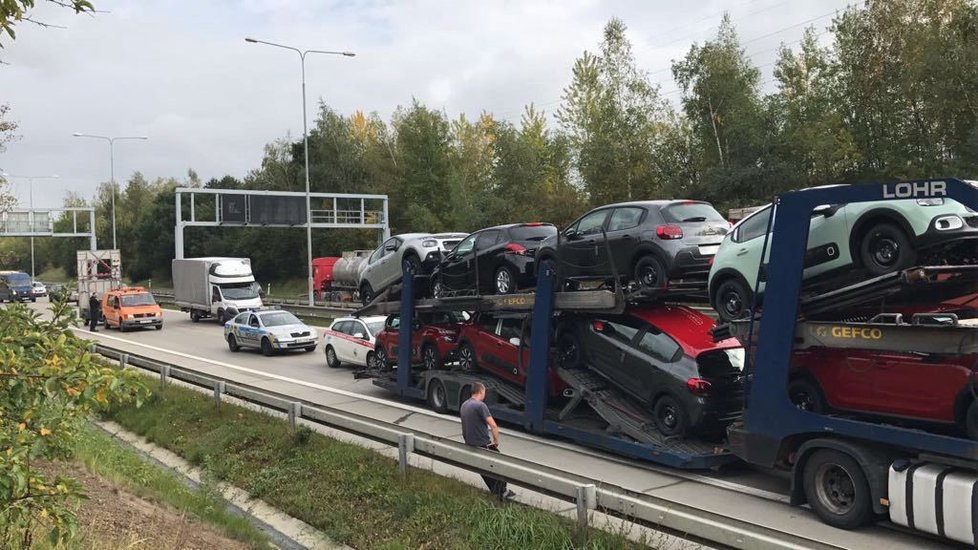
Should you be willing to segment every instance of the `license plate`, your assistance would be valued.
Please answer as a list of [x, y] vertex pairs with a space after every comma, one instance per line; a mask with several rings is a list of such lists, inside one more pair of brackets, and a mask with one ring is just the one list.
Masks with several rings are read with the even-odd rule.
[[699, 246], [699, 251], [701, 255], [708, 256], [712, 256], [716, 254], [719, 248], [719, 245], [708, 245], [706, 246]]
[[153, 321], [151, 320], [138, 320], [138, 323], [145, 324], [150, 323]]

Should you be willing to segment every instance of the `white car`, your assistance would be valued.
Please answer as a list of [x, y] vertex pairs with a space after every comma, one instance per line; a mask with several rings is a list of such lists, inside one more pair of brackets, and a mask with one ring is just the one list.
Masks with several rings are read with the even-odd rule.
[[371, 316], [361, 318], [349, 317], [337, 318], [324, 333], [323, 345], [327, 363], [330, 368], [336, 368], [345, 363], [366, 367], [372, 365], [374, 358], [375, 337], [384, 327], [386, 316]]
[[44, 284], [35, 280], [32, 284], [32, 293], [34, 297], [44, 297], [48, 296], [48, 290]]
[[308, 326], [291, 313], [272, 309], [241, 313], [224, 324], [224, 338], [232, 352], [236, 352], [243, 348], [257, 348], [265, 355], [269, 356], [281, 351], [300, 349], [310, 353], [316, 349], [318, 341], [318, 335], [316, 330]]
[[362, 265], [359, 280], [358, 289], [362, 303], [366, 305], [387, 288], [401, 281], [403, 272], [402, 261], [408, 261], [413, 264], [416, 274], [429, 274], [441, 261], [444, 253], [452, 249], [469, 234], [463, 233], [443, 233], [439, 234], [417, 233], [396, 235], [383, 242], [368, 258]]

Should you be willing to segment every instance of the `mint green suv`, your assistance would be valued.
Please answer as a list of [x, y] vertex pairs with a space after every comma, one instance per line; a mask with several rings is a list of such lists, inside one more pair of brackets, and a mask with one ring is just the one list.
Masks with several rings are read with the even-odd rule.
[[[961, 240], [978, 238], [978, 215], [956, 201], [934, 198], [878, 201], [818, 206], [812, 211], [803, 277], [806, 283], [827, 280], [856, 268], [864, 270], [871, 277], [910, 267], [923, 255], [943, 254], [954, 244]], [[723, 320], [739, 318], [749, 310], [761, 262], [761, 254], [772, 209], [770, 204], [742, 220], [730, 230], [722, 242], [710, 270], [708, 286], [711, 304]], [[758, 288], [763, 293], [763, 279]]]

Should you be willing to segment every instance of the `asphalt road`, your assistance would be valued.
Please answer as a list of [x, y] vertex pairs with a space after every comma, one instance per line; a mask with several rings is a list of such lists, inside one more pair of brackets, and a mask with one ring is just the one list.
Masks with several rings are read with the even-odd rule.
[[[862, 548], [885, 547], [889, 550], [956, 547], [880, 525], [853, 532], [838, 530], [821, 523], [810, 510], [786, 505], [787, 481], [784, 477], [737, 467], [720, 472], [684, 472], [622, 458], [567, 442], [542, 438], [513, 429], [504, 429], [501, 447], [505, 453], [642, 492], [801, 535], [842, 548]], [[462, 440], [457, 417], [433, 413], [420, 403], [395, 401], [386, 391], [373, 385], [370, 380], [355, 380], [349, 368], [329, 369], [321, 347], [312, 353], [298, 352], [270, 357], [251, 351], [231, 352], [224, 341], [222, 329], [215, 321], [191, 322], [187, 314], [164, 309], [165, 323], [163, 330], [148, 330], [123, 333], [102, 328], [95, 334], [81, 329], [78, 334], [127, 351], [163, 360], [186, 368], [220, 376], [312, 402], [391, 422], [437, 435]], [[48, 307], [45, 301], [34, 305], [38, 310]]]

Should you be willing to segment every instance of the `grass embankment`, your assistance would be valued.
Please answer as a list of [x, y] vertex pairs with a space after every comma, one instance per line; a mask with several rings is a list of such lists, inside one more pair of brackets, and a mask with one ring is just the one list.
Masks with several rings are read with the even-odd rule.
[[625, 537], [593, 529], [581, 534], [572, 522], [548, 512], [516, 504], [498, 505], [488, 497], [486, 491], [424, 470], [414, 470], [406, 477], [398, 474], [395, 461], [357, 445], [335, 440], [302, 427], [293, 434], [282, 419], [225, 403], [218, 410], [211, 399], [193, 390], [172, 386], [161, 394], [156, 394], [141, 408], [128, 407], [112, 411], [109, 416], [129, 429], [205, 468], [213, 475], [247, 491], [283, 511], [318, 528], [335, 541], [359, 548], [555, 548], [639, 548]]

